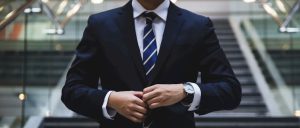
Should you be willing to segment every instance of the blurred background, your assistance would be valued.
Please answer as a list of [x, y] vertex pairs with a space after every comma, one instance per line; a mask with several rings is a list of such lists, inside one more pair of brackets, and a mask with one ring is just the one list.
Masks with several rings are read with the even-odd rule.
[[[177, 0], [172, 0], [175, 4], [198, 14], [208, 16], [212, 19], [221, 44], [242, 86], [243, 94], [241, 105], [233, 111], [220, 111], [201, 116], [195, 115], [196, 124], [197, 128], [300, 128], [300, 4], [300, 0]], [[0, 0], [0, 128], [96, 128], [99, 124], [70, 111], [60, 102], [61, 89], [64, 84], [66, 73], [74, 56], [74, 51], [81, 38], [89, 15], [122, 6], [129, 0]]]

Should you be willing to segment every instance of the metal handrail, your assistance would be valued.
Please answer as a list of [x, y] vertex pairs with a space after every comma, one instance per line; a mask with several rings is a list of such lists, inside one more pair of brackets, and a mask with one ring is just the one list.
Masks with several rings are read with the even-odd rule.
[[[297, 12], [298, 10], [299, 12], [300, 6], [300, 0], [298, 0], [295, 4], [292, 9], [288, 14], [287, 18], [285, 20], [280, 26], [280, 31], [284, 32], [286, 31], [290, 31], [287, 29], [293, 29], [288, 27], [289, 24], [292, 20], [294, 16]], [[294, 28], [293, 30], [296, 32], [300, 32], [300, 28]]]
[[5, 18], [0, 23], [0, 30], [4, 29], [4, 28], [15, 20], [19, 15], [23, 13], [26, 8], [34, 3], [37, 0], [26, 0], [26, 3], [23, 4], [18, 8], [14, 10], [7, 14]]
[[52, 10], [47, 4], [47, 3], [42, 2], [43, 9], [46, 14], [51, 20], [55, 26], [55, 29], [61, 32], [59, 33], [54, 33], [57, 34], [62, 34], [64, 30], [64, 29], [67, 24], [75, 14], [79, 12], [80, 8], [86, 3], [86, 0], [81, 0], [72, 7], [74, 8], [72, 8], [68, 11], [66, 16], [63, 21], [60, 22], [57, 17]]

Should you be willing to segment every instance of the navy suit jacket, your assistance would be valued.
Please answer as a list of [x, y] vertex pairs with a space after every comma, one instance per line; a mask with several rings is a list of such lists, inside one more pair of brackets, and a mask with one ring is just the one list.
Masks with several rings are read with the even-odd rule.
[[[241, 88], [223, 51], [220, 46], [211, 21], [208, 17], [201, 16], [180, 8], [172, 4], [170, 5], [161, 47], [156, 65], [152, 72], [149, 82], [146, 79], [141, 57], [139, 50], [134, 27], [133, 10], [130, 1], [125, 6], [111, 10], [92, 15], [88, 18], [88, 24], [85, 30], [81, 41], [76, 50], [76, 57], [67, 75], [66, 83], [62, 90], [62, 100], [67, 107], [75, 112], [88, 117], [97, 120], [103, 128], [140, 128], [142, 124], [136, 124], [130, 121], [121, 115], [117, 114], [114, 120], [109, 120], [104, 117], [102, 113], [102, 106], [105, 96], [109, 90], [122, 91], [134, 90], [137, 91], [142, 91], [145, 87], [156, 84], [176, 84], [186, 82], [196, 82], [198, 74], [200, 71], [202, 82], [199, 86], [202, 92], [201, 101], [198, 109], [194, 112], [198, 114], [205, 114], [213, 111], [233, 109], [239, 105], [241, 98]], [[195, 128], [194, 116], [193, 112], [187, 111], [187, 108], [178, 103], [173, 105], [156, 109], [152, 111], [153, 117], [153, 123], [151, 128]], [[99, 90], [99, 82], [102, 88]]]

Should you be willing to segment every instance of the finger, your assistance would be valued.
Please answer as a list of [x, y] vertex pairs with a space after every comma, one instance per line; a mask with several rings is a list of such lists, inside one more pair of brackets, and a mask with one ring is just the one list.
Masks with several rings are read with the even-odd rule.
[[154, 90], [152, 91], [147, 93], [143, 95], [143, 101], [146, 102], [151, 99], [159, 95], [160, 94], [156, 91]]
[[128, 119], [136, 123], [141, 123], [142, 121], [142, 120], [137, 118], [133, 116], [129, 116]]
[[158, 87], [155, 85], [148, 87], [143, 90], [143, 92], [144, 94], [152, 91], [156, 89]]
[[137, 98], [134, 103], [137, 104], [137, 105], [145, 108], [146, 106], [146, 105], [143, 100], [142, 100], [138, 98]]
[[146, 114], [147, 113], [147, 109], [144, 107], [139, 106], [135, 106], [134, 110], [135, 109], [138, 113], [139, 112], [143, 114]]
[[161, 101], [161, 97], [156, 97], [154, 98], [153, 98], [147, 101], [147, 104], [150, 105], [154, 103], [159, 103]]
[[133, 94], [137, 97], [141, 99], [142, 99], [143, 95], [143, 92], [139, 91], [133, 91]]
[[154, 109], [162, 106], [161, 103], [153, 103], [149, 105], [150, 110], [151, 109]]
[[137, 112], [132, 112], [132, 114], [131, 115], [140, 120], [143, 120], [145, 116], [144, 114]]

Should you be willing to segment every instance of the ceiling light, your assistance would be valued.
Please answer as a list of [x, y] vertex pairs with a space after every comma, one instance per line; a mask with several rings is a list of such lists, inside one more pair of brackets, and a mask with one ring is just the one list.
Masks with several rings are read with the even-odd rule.
[[263, 3], [263, 7], [267, 13], [274, 17], [279, 17], [278, 13], [268, 4], [265, 3], [264, 5]]
[[64, 10], [67, 4], [68, 4], [68, 0], [65, 0], [61, 2], [56, 12], [59, 16]]
[[256, 0], [242, 0], [246, 3], [251, 3], [256, 2]]
[[34, 13], [38, 13], [42, 11], [41, 8], [33, 8], [30, 10]]
[[41, 8], [26, 8], [24, 11], [24, 13], [38, 13], [42, 11]]
[[176, 3], [178, 1], [176, 0], [171, 0], [171, 2]]
[[24, 93], [20, 93], [18, 97], [20, 98], [18, 99], [22, 101], [25, 100], [26, 97]]
[[287, 13], [287, 9], [285, 7], [284, 3], [280, 0], [276, 0], [276, 4], [281, 12], [286, 13]]
[[24, 11], [24, 13], [30, 13], [31, 11], [31, 9], [30, 8], [26, 8]]
[[[294, 33], [300, 32], [300, 28], [290, 28], [282, 27], [279, 29], [280, 31], [281, 32]], [[300, 110], [299, 113], [300, 115]]]
[[100, 4], [104, 2], [104, 0], [92, 0], [90, 1], [94, 4]]
[[48, 29], [44, 30], [44, 33], [50, 35], [56, 35], [54, 34], [60, 35], [64, 34], [64, 30], [62, 29]]
[[42, 0], [42, 2], [46, 3], [50, 0]]
[[263, 7], [266, 12], [274, 19], [278, 26], [281, 26], [282, 25], [282, 21], [279, 16], [279, 15], [273, 7], [270, 7], [272, 6], [268, 3], [263, 3]]
[[300, 117], [300, 110], [296, 110], [294, 114], [296, 117]]
[[10, 17], [15, 13], [17, 12], [15, 10], [11, 12], [6, 15], [4, 19], [8, 19]]
[[77, 12], [78, 12], [79, 8], [80, 10], [81, 4], [76, 4], [72, 9], [67, 12], [66, 16], [69, 17], [73, 15]]

